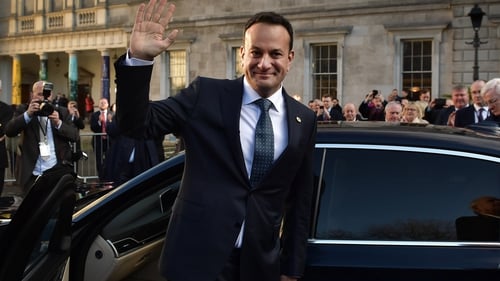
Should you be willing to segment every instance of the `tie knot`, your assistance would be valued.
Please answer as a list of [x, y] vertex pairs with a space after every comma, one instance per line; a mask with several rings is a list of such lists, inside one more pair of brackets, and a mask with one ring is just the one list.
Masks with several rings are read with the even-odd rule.
[[270, 107], [271, 107], [272, 103], [270, 100], [262, 98], [255, 101], [255, 103], [259, 106], [262, 111], [269, 111]]
[[480, 114], [481, 113], [485, 111], [485, 109], [481, 107], [479, 110]]

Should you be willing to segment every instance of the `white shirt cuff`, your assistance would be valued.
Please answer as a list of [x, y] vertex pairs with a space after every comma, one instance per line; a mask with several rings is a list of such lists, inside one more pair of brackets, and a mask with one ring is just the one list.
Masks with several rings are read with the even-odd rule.
[[127, 50], [126, 57], [124, 63], [125, 65], [132, 66], [146, 66], [153, 65], [154, 61], [144, 60], [136, 58], [131, 58], [129, 55], [129, 50]]

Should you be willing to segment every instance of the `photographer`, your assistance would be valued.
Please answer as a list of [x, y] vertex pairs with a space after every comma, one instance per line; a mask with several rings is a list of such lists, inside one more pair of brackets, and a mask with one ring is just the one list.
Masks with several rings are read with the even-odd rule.
[[59, 107], [57, 109], [51, 104], [53, 84], [45, 81], [38, 81], [33, 84], [31, 96], [31, 100], [29, 104], [21, 105], [17, 108], [13, 118], [6, 125], [5, 132], [8, 137], [14, 137], [21, 133], [21, 175], [18, 181], [24, 189], [25, 194], [27, 193], [37, 177], [47, 170], [55, 167], [58, 165], [62, 166], [71, 164], [72, 154], [70, 142], [76, 142], [79, 138], [78, 130], [68, 119], [68, 110], [64, 107]]

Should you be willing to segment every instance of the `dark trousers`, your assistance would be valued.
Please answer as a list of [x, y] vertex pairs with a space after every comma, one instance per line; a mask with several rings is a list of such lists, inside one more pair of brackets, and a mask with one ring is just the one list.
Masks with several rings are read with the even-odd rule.
[[216, 281], [236, 281], [240, 280], [240, 259], [241, 249], [239, 249], [235, 248], [231, 253], [230, 257], [229, 257], [227, 262], [222, 271], [217, 278]]
[[0, 197], [3, 191], [5, 178], [5, 168], [0, 168], [1, 172], [0, 170]]

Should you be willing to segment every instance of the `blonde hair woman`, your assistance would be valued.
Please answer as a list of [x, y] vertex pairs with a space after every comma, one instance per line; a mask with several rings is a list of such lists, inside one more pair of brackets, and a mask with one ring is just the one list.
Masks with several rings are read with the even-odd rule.
[[408, 102], [408, 103], [403, 109], [402, 115], [401, 122], [411, 123], [415, 123], [428, 124], [429, 122], [423, 119], [422, 118], [422, 112], [420, 107], [414, 102]]

